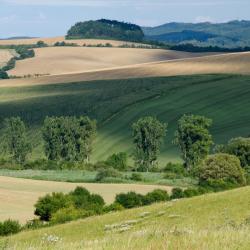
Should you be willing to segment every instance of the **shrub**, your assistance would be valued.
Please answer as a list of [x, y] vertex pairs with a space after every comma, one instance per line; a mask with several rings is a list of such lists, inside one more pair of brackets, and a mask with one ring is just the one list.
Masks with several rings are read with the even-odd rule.
[[143, 205], [143, 199], [144, 199], [143, 195], [138, 194], [134, 192], [131, 192], [127, 193], [123, 193], [116, 195], [115, 202], [121, 205], [125, 208], [131, 208], [138, 207]]
[[201, 186], [205, 186], [213, 188], [215, 190], [221, 190], [234, 187], [241, 186], [246, 184], [246, 180], [244, 170], [241, 168], [240, 161], [236, 156], [225, 154], [220, 153], [220, 154], [211, 155], [205, 160], [200, 168], [199, 175], [199, 182]]
[[189, 189], [185, 189], [183, 193], [184, 193], [184, 197], [188, 197], [187, 198], [200, 195], [201, 194], [199, 190], [194, 188], [187, 188]]
[[184, 176], [186, 172], [184, 167], [183, 165], [179, 163], [175, 163], [169, 162], [163, 170], [165, 172], [169, 173], [173, 173], [180, 176]]
[[9, 78], [7, 73], [4, 71], [0, 69], [0, 79], [8, 79]]
[[48, 43], [47, 45], [44, 41], [38, 41], [36, 45], [38, 48], [47, 47], [48, 47]]
[[128, 167], [128, 157], [126, 153], [122, 152], [119, 152], [121, 153], [111, 155], [106, 161], [107, 165], [111, 166], [115, 169], [118, 169], [120, 171], [125, 171]]
[[3, 221], [5, 222], [0, 223], [0, 234], [1, 236], [5, 236], [13, 234], [15, 234], [21, 231], [21, 226], [18, 221], [12, 220], [8, 219], [10, 220]]
[[177, 199], [184, 198], [184, 193], [182, 189], [180, 188], [173, 188], [172, 191], [172, 193], [170, 197], [172, 199]]
[[159, 189], [157, 189], [153, 191], [148, 193], [149, 194], [145, 195], [144, 202], [144, 204], [149, 205], [147, 204], [151, 204], [157, 202], [166, 201], [170, 199], [169, 195], [168, 195], [167, 191]]
[[32, 220], [31, 220], [26, 223], [24, 228], [27, 229], [38, 229], [46, 226], [48, 224], [46, 223], [45, 222], [38, 219], [34, 219]]
[[107, 213], [115, 211], [119, 211], [124, 210], [124, 207], [120, 204], [116, 202], [113, 203], [107, 206], [105, 206], [103, 211], [106, 213]]
[[103, 181], [105, 178], [110, 177], [121, 178], [122, 176], [122, 174], [118, 171], [112, 168], [105, 168], [107, 169], [103, 169], [99, 170], [99, 171], [96, 176], [96, 181], [99, 182]]
[[130, 178], [131, 180], [136, 181], [143, 181], [143, 178], [141, 174], [139, 173], [132, 173], [131, 177]]
[[35, 205], [35, 215], [39, 216], [41, 220], [48, 221], [51, 219], [52, 214], [56, 213], [59, 209], [70, 207], [72, 204], [72, 202], [69, 196], [62, 193], [52, 193], [52, 195], [50, 195], [48, 194], [43, 197], [39, 198], [38, 202]]
[[54, 224], [60, 224], [75, 220], [86, 217], [88, 214], [86, 211], [74, 208], [75, 207], [71, 206], [69, 207], [60, 209], [52, 215], [51, 219], [51, 223]]

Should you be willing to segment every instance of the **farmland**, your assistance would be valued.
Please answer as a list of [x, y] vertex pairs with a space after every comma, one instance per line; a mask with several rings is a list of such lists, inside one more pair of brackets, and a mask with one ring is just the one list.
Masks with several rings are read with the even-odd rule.
[[39, 130], [46, 115], [88, 115], [92, 118], [97, 119], [98, 125], [98, 133], [94, 145], [94, 150], [90, 160], [95, 161], [106, 159], [111, 153], [124, 151], [130, 153], [132, 149], [131, 130], [131, 124], [141, 116], [150, 115], [156, 116], [162, 121], [169, 123], [168, 131], [160, 157], [160, 162], [163, 166], [170, 161], [180, 161], [179, 153], [172, 143], [177, 121], [183, 113], [190, 113], [204, 115], [213, 119], [212, 134], [216, 144], [224, 143], [233, 137], [249, 135], [249, 129], [250, 117], [248, 113], [249, 105], [250, 77], [237, 75], [198, 75], [196, 76], [185, 76], [116, 80], [95, 81], [61, 84], [56, 84], [13, 87], [2, 87], [0, 95], [0, 118], [19, 115], [25, 120], [30, 129], [30, 137], [33, 142], [34, 151], [30, 158], [34, 159], [43, 157], [42, 140]]

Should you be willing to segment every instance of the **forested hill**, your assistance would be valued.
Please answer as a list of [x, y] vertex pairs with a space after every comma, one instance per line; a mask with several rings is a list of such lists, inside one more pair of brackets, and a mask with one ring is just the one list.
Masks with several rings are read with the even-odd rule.
[[203, 23], [180, 23], [172, 22], [174, 23], [169, 23], [155, 27], [146, 27], [142, 28], [147, 39], [150, 40], [154, 40], [168, 43], [181, 44], [187, 43], [199, 46], [211, 46], [226, 47], [230, 48], [234, 47], [243, 47], [250, 46], [250, 21], [231, 21], [226, 23], [211, 23], [207, 22]]
[[122, 22], [112, 20], [100, 19], [101, 20], [93, 21], [79, 22], [70, 28], [67, 34], [66, 38], [70, 39], [81, 38], [87, 38], [108, 39], [122, 40], [127, 41], [140, 42], [144, 39], [144, 34], [140, 26], [133, 24]]

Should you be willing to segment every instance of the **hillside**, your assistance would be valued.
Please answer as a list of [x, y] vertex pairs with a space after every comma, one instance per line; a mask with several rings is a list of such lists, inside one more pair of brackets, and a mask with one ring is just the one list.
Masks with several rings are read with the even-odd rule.
[[46, 115], [87, 115], [98, 120], [98, 134], [94, 146], [92, 161], [102, 160], [114, 152], [126, 151], [130, 153], [132, 148], [131, 137], [131, 124], [141, 116], [150, 115], [156, 116], [162, 121], [169, 123], [167, 135], [160, 159], [160, 163], [164, 165], [171, 160], [179, 160], [179, 154], [176, 147], [172, 145], [173, 137], [177, 121], [183, 113], [190, 113], [204, 115], [213, 119], [212, 134], [216, 143], [223, 143], [233, 137], [249, 135], [250, 116], [248, 111], [250, 107], [249, 99], [250, 85], [250, 76], [226, 75], [200, 75], [196, 76], [186, 76], [116, 80], [107, 80], [60, 84], [33, 85], [16, 87], [12, 86], [6, 87], [1, 87], [0, 98], [0, 120], [6, 117], [19, 115], [28, 123], [32, 131], [30, 135], [34, 145], [34, 150], [32, 158], [40, 158], [43, 154], [40, 134], [37, 130], [42, 124]]
[[[75, 222], [38, 230], [24, 232], [6, 239], [1, 239], [1, 242], [11, 249], [61, 249], [136, 249], [166, 249], [170, 250], [175, 249], [210, 250], [218, 249], [223, 250], [233, 249], [245, 250], [249, 249], [250, 236], [249, 215], [250, 187], [235, 189], [235, 190], [180, 200], [134, 209], [89, 218]], [[48, 239], [49, 235], [59, 237], [60, 241], [52, 242]]]
[[5, 66], [8, 61], [15, 55], [14, 51], [10, 50], [2, 49], [0, 49], [0, 69], [4, 66]]
[[141, 30], [140, 26], [133, 24], [111, 20], [103, 19], [98, 20], [94, 21], [79, 22], [72, 26], [67, 33], [66, 38], [70, 39], [79, 38], [92, 38], [105, 39], [122, 40], [136, 42], [141, 42], [144, 37], [143, 31]]
[[51, 75], [58, 74], [76, 73], [93, 70], [101, 70], [101, 69], [118, 67], [165, 60], [170, 60], [195, 57], [203, 54], [188, 53], [173, 51], [153, 49], [120, 48], [106, 48], [72, 47], [49, 47], [47, 48], [43, 48], [35, 49], [35, 57], [17, 62], [15, 68], [9, 71], [8, 74], [17, 76], [41, 74], [47, 74]]
[[[233, 21], [226, 23], [196, 23], [198, 24], [190, 23], [169, 23], [155, 27], [144, 27], [143, 30], [145, 34], [147, 39], [153, 40], [166, 41], [164, 42], [190, 43], [198, 45], [207, 46], [234, 47], [239, 47], [250, 46], [250, 21]], [[203, 33], [202, 39], [200, 39], [202, 34], [199, 32]], [[196, 35], [199, 34], [199, 36]]]
[[194, 56], [195, 54], [196, 58], [191, 58], [161, 61], [157, 62], [134, 65], [112, 68], [101, 70], [95, 70], [87, 72], [60, 75], [44, 76], [37, 78], [3, 80], [1, 80], [0, 87], [13, 86], [28, 86], [44, 84], [67, 83], [74, 82], [98, 80], [119, 79], [123, 79], [166, 76], [186, 75], [209, 74], [237, 74], [250, 75], [250, 52], [243, 52], [241, 53], [233, 53], [204, 56], [204, 53], [197, 53], [185, 54]]

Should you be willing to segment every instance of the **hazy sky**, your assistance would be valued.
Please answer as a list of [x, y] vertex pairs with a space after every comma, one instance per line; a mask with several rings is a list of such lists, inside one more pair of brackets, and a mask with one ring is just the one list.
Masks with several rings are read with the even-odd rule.
[[224, 22], [239, 19], [250, 20], [250, 0], [0, 0], [0, 38], [14, 36], [49, 36], [64, 35], [70, 26], [78, 21], [103, 18], [115, 19], [135, 23], [146, 26], [153, 26], [173, 21], [180, 22], [202, 22], [206, 21], [215, 22]]

